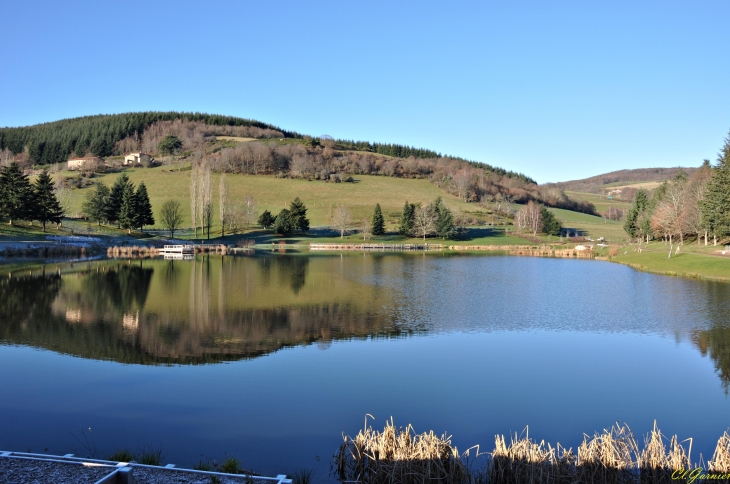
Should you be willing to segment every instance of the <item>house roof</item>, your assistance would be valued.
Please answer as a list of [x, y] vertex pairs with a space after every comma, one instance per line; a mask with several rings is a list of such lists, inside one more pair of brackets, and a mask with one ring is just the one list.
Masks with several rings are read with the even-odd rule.
[[100, 157], [96, 156], [92, 156], [90, 157], [72, 158], [67, 161], [82, 161], [97, 160], [101, 159]]

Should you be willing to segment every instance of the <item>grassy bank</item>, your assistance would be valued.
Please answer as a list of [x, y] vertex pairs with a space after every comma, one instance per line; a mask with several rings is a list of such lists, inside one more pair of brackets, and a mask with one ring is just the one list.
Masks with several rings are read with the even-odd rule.
[[636, 244], [628, 245], [618, 248], [618, 254], [609, 258], [609, 260], [629, 266], [638, 270], [659, 274], [683, 277], [730, 281], [730, 251], [726, 251], [725, 255], [721, 254], [721, 247], [708, 247], [686, 244], [680, 247], [680, 253], [676, 255], [676, 244], [671, 257], [668, 257], [669, 246], [661, 242], [653, 242], [649, 244], [643, 244], [640, 253]]

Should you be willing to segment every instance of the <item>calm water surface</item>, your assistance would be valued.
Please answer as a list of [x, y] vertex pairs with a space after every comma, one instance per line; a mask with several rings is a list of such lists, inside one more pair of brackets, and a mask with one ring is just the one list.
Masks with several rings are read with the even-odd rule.
[[448, 432], [461, 450], [479, 443], [484, 451], [493, 449], [494, 436], [529, 428], [530, 436], [576, 448], [583, 436], [625, 420], [639, 436], [650, 430], [655, 419], [665, 433], [694, 438], [693, 457], [710, 456], [718, 437], [730, 426], [730, 285], [657, 276], [604, 262], [494, 256], [400, 254], [264, 255], [252, 257], [199, 257], [192, 261], [104, 261], [55, 265], [5, 276], [0, 285], [0, 449], [86, 454], [93, 446], [101, 457], [119, 448], [163, 447], [166, 461], [189, 467], [202, 458], [239, 457], [246, 466], [271, 475], [309, 466], [324, 477], [343, 433], [356, 434], [366, 413], [374, 415], [376, 429], [392, 416], [397, 424], [412, 423], [417, 431]]

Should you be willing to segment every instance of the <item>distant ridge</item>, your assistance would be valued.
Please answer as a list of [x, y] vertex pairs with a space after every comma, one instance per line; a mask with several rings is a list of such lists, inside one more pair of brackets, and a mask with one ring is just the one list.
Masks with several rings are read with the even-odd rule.
[[610, 188], [610, 185], [621, 184], [628, 184], [646, 182], [662, 182], [674, 178], [681, 170], [690, 175], [698, 168], [680, 167], [672, 168], [651, 168], [629, 169], [619, 170], [583, 179], [547, 184], [545, 186], [554, 186], [562, 190], [595, 193], [601, 193]]

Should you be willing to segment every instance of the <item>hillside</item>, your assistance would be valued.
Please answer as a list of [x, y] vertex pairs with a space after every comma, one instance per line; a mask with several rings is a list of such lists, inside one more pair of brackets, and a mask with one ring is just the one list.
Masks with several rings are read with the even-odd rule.
[[[326, 183], [294, 178], [278, 178], [271, 176], [252, 176], [240, 174], [227, 174], [230, 200], [241, 200], [249, 194], [256, 200], [259, 213], [268, 210], [275, 214], [289, 205], [294, 198], [299, 197], [307, 204], [309, 218], [313, 226], [330, 225], [330, 209], [346, 204], [352, 213], [354, 222], [358, 222], [364, 217], [371, 216], [375, 203], [381, 204], [389, 230], [395, 230], [396, 219], [406, 200], [412, 203], [429, 203], [438, 196], [443, 196], [448, 207], [458, 213], [473, 212], [486, 215], [486, 210], [443, 193], [438, 187], [424, 179], [415, 180], [367, 175], [357, 175], [352, 183]], [[184, 215], [183, 227], [190, 227], [190, 168], [188, 164], [172, 169], [166, 166], [150, 168], [131, 168], [123, 171], [135, 185], [145, 181], [153, 207], [155, 219], [160, 220], [160, 210], [164, 200], [175, 199], [180, 201]], [[91, 187], [71, 190], [71, 214], [75, 215], [81, 212], [82, 201]], [[217, 221], [219, 212], [218, 203], [219, 175], [214, 174], [212, 178], [212, 211]], [[122, 173], [97, 174], [92, 180], [111, 186]], [[73, 173], [65, 172], [56, 176], [67, 176]]]
[[[498, 203], [502, 201], [524, 203], [533, 200], [555, 207], [595, 214], [595, 208], [589, 203], [573, 201], [560, 190], [541, 188], [528, 176], [483, 163], [452, 156], [446, 156], [431, 150], [403, 145], [334, 139], [328, 136], [311, 137], [251, 119], [196, 113], [145, 112], [111, 115], [89, 116], [18, 128], [0, 128], [0, 165], [16, 162], [25, 167], [63, 163], [70, 157], [98, 156], [106, 158], [103, 165], [87, 167], [87, 171], [102, 171], [121, 164], [121, 155], [136, 151], [143, 151], [151, 154], [165, 165], [187, 162], [209, 165], [215, 172], [254, 175], [273, 175], [282, 178], [323, 181], [339, 181], [352, 176], [375, 175], [397, 178], [425, 179], [465, 202]], [[161, 154], [160, 141], [173, 136], [177, 141], [174, 152]]]
[[583, 179], [549, 184], [545, 184], [565, 191], [576, 192], [582, 192], [606, 195], [611, 192], [621, 198], [632, 198], [623, 193], [631, 195], [631, 191], [625, 192], [625, 188], [640, 189], [638, 188], [651, 189], [655, 188], [665, 181], [674, 178], [681, 170], [690, 175], [698, 168], [674, 167], [676, 168], [655, 168], [627, 169], [615, 171]]

